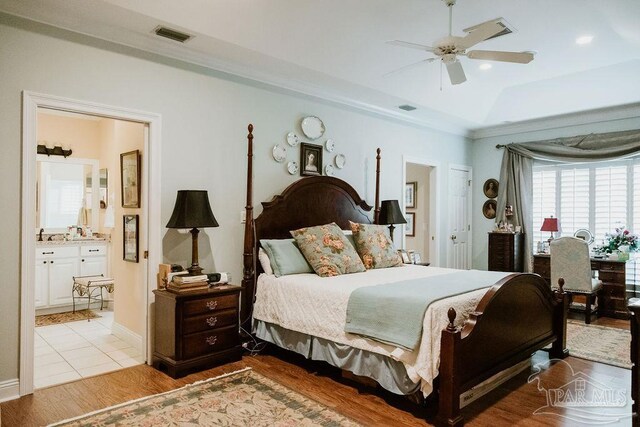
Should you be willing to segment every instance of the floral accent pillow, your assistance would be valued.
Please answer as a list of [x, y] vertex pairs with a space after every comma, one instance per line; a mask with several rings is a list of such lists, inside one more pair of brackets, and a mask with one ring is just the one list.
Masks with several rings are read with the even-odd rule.
[[322, 277], [327, 277], [350, 273], [363, 272], [365, 268], [355, 249], [347, 239], [340, 228], [334, 223], [319, 226], [309, 227], [291, 231], [291, 234], [296, 241], [301, 252], [317, 274]]
[[357, 252], [361, 258], [366, 269], [371, 269], [393, 267], [402, 265], [402, 259], [394, 247], [387, 233], [387, 229], [385, 225], [361, 224], [349, 222], [352, 229]]

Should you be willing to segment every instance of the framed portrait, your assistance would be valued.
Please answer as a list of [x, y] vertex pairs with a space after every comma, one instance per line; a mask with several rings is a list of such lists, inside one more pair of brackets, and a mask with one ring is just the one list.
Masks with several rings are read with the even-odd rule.
[[496, 213], [497, 205], [496, 200], [494, 200], [490, 199], [485, 202], [482, 209], [483, 215], [488, 219], [495, 219], [496, 217]]
[[140, 179], [141, 175], [140, 170], [140, 154], [139, 150], [134, 150], [120, 155], [121, 177], [122, 208], [140, 208]]
[[484, 195], [488, 198], [493, 199], [497, 198], [498, 192], [498, 188], [499, 184], [497, 180], [495, 179], [489, 179], [484, 183], [483, 188]]
[[398, 252], [402, 259], [402, 262], [406, 264], [410, 264], [411, 263], [409, 255], [405, 250], [401, 249], [399, 249]]
[[138, 255], [139, 251], [138, 249], [139, 241], [139, 215], [123, 215], [123, 260], [125, 261], [138, 263], [139, 261]]
[[322, 156], [323, 150], [323, 146], [314, 144], [305, 143], [301, 143], [300, 158], [300, 176], [318, 176], [322, 175], [323, 167]]
[[415, 235], [415, 213], [413, 212], [408, 212], [404, 214], [407, 221], [405, 225], [405, 236], [414, 237]]
[[405, 208], [415, 208], [416, 206], [416, 200], [417, 182], [407, 182], [405, 188]]

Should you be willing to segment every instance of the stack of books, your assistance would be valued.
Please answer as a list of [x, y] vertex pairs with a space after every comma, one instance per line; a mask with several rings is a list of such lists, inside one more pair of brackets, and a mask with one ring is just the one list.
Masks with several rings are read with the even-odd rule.
[[209, 289], [209, 285], [207, 281], [207, 275], [187, 276], [189, 275], [175, 275], [172, 279], [167, 285], [167, 289], [174, 292], [184, 292]]

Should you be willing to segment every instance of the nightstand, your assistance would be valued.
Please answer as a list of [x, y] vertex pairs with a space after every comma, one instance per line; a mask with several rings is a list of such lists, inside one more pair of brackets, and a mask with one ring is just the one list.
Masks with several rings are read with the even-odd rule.
[[174, 378], [183, 376], [190, 372], [206, 369], [223, 363], [240, 360], [242, 353], [239, 334], [239, 299], [241, 286], [224, 285], [201, 291], [175, 293], [164, 290], [154, 290], [155, 298], [155, 333], [154, 368], [161, 370], [166, 370], [167, 374]]

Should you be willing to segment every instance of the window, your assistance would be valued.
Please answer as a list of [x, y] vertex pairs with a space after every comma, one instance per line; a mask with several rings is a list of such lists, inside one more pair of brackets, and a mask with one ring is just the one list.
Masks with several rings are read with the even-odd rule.
[[625, 226], [634, 232], [640, 232], [640, 160], [624, 160], [591, 164], [565, 164], [558, 166], [535, 166], [533, 174], [533, 243], [550, 238], [548, 234], [539, 231], [544, 218], [552, 215], [559, 218], [560, 229], [558, 236], [572, 236], [577, 229], [586, 228], [594, 234], [596, 244], [601, 244], [607, 233], [611, 233], [615, 228]]

